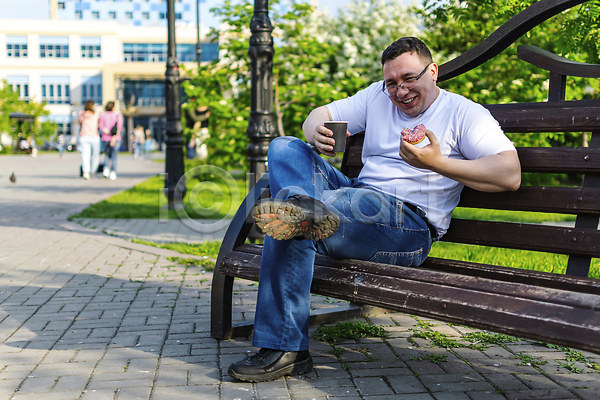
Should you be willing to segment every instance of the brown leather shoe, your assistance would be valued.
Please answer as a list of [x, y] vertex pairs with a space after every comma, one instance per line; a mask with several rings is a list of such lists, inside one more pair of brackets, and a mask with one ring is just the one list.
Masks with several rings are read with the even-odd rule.
[[258, 382], [271, 381], [283, 376], [289, 375], [291, 376], [303, 374], [309, 372], [313, 366], [313, 360], [308, 350], [293, 352], [288, 352], [277, 350], [261, 348], [258, 352], [240, 361], [231, 364], [228, 370], [228, 375], [233, 378], [244, 381], [251, 382]]

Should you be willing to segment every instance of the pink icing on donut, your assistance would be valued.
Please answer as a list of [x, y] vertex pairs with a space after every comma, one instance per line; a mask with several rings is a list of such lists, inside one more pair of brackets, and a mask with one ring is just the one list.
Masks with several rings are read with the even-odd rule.
[[426, 135], [426, 127], [422, 124], [417, 124], [412, 131], [410, 128], [406, 128], [401, 132], [402, 138], [409, 143], [414, 145], [420, 143], [425, 139]]

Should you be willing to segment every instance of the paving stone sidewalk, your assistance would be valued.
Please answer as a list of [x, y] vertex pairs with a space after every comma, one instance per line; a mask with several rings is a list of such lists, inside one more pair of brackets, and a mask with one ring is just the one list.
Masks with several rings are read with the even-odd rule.
[[[181, 266], [169, 259], [179, 253], [132, 243], [129, 239], [103, 233], [107, 226], [67, 221], [67, 217], [90, 204], [133, 185], [162, 170], [162, 165], [149, 161], [136, 162], [125, 154], [120, 161], [119, 179], [112, 181], [99, 178], [85, 181], [77, 177], [78, 159], [74, 154], [0, 158], [0, 400], [33, 399], [53, 400], [203, 399], [329, 399], [484, 400], [509, 399], [600, 399], [600, 374], [592, 368], [600, 363], [600, 356], [587, 352], [569, 352], [528, 341], [490, 345], [479, 350], [466, 347], [448, 349], [433, 347], [435, 340], [415, 337], [415, 329], [426, 333], [418, 335], [458, 340], [466, 333], [479, 331], [398, 313], [382, 313], [368, 320], [390, 332], [390, 337], [357, 339], [331, 345], [314, 340], [310, 344], [316, 367], [308, 375], [255, 384], [237, 382], [225, 375], [228, 365], [253, 349], [247, 337], [222, 342], [209, 337], [211, 273], [196, 267]], [[257, 287], [254, 282], [235, 280], [236, 321], [253, 319]], [[314, 295], [314, 308], [335, 307], [336, 300]], [[153, 231], [148, 220], [138, 233]], [[18, 182], [12, 185], [7, 178], [14, 170]]]

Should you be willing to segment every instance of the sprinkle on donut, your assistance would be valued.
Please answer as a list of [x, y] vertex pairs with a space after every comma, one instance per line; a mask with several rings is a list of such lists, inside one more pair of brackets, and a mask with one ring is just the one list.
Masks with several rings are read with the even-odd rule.
[[423, 124], [419, 124], [412, 130], [409, 128], [405, 128], [401, 133], [404, 140], [413, 145], [417, 144], [423, 141], [426, 137], [426, 129]]

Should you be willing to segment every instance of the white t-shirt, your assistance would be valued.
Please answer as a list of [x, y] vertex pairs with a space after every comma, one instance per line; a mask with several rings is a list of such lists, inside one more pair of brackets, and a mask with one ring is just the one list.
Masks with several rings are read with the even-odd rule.
[[437, 229], [440, 236], [446, 232], [450, 223], [450, 215], [458, 203], [463, 184], [426, 169], [415, 168], [406, 163], [399, 155], [401, 132], [404, 128], [413, 129], [416, 125], [421, 124], [434, 133], [439, 141], [442, 155], [457, 159], [477, 159], [504, 151], [515, 150], [514, 146], [501, 129], [498, 123], [484, 107], [461, 96], [441, 89], [438, 97], [425, 112], [416, 117], [407, 116], [396, 106], [390, 100], [381, 90], [383, 84], [380, 80], [351, 97], [333, 102], [327, 106], [333, 120], [348, 120], [348, 131], [352, 134], [365, 131], [365, 138], [362, 155], [363, 168], [359, 176], [364, 182], [398, 198], [421, 207], [426, 213], [427, 218]]

